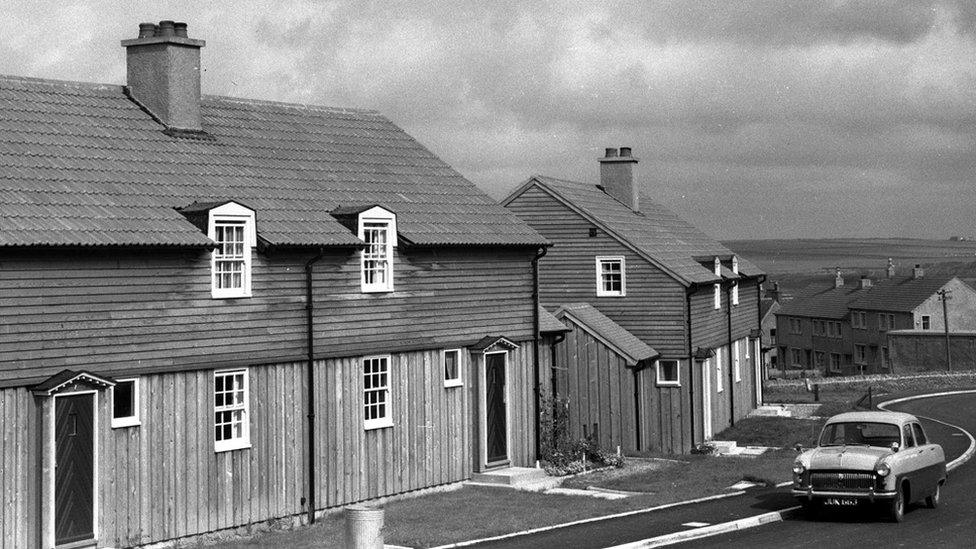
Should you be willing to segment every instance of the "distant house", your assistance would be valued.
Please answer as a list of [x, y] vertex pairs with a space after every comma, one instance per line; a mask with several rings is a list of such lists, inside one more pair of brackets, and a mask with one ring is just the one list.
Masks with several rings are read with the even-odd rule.
[[863, 277], [855, 286], [846, 286], [839, 271], [832, 286], [814, 285], [801, 292], [797, 298], [783, 305], [777, 313], [777, 340], [784, 367], [817, 370], [826, 375], [842, 375], [891, 372], [895, 369], [889, 342], [893, 334], [909, 331], [944, 331], [943, 313], [940, 292], [948, 290], [950, 297], [947, 306], [951, 331], [976, 330], [976, 292], [958, 278], [942, 275], [927, 275], [917, 264], [910, 276], [895, 277], [889, 264], [890, 278], [875, 283]]
[[774, 283], [774, 289], [768, 292], [769, 296], [761, 299], [760, 304], [760, 328], [762, 332], [761, 343], [761, 362], [764, 374], [763, 379], [768, 379], [770, 371], [780, 368], [778, 361], [778, 348], [776, 342], [776, 313], [781, 309], [779, 285]]
[[200, 95], [200, 41], [187, 37], [185, 24], [141, 24], [139, 37], [127, 41], [128, 86], [0, 77], [0, 427], [0, 547], [123, 546], [150, 544], [282, 517], [307, 516], [345, 504], [459, 481], [492, 467], [535, 464], [536, 336], [541, 318], [533, 301], [533, 262], [548, 242], [377, 112]]
[[[588, 364], [558, 363], [555, 368], [579, 369], [619, 364], [621, 383], [596, 404], [609, 417], [629, 413], [629, 402], [637, 402], [633, 426], [621, 428], [620, 445], [641, 450], [688, 450], [750, 412], [761, 398], [759, 379], [759, 287], [762, 271], [663, 207], [639, 195], [633, 171], [637, 161], [629, 148], [609, 149], [600, 161], [601, 186], [534, 175], [501, 202], [554, 244], [539, 264], [540, 300], [549, 311], [563, 311], [582, 337], [596, 337], [585, 326], [609, 323], [579, 314], [588, 306], [613, 324], [613, 333], [625, 332], [654, 351], [647, 358], [608, 337], [591, 349], [618, 347], [612, 358], [584, 357], [573, 351], [556, 355], [566, 361], [592, 362]], [[569, 385], [569, 399], [584, 399], [601, 380], [579, 372], [577, 379], [588, 380], [590, 388]], [[606, 434], [608, 425], [588, 419], [590, 428]], [[591, 419], [597, 413], [589, 401]]]

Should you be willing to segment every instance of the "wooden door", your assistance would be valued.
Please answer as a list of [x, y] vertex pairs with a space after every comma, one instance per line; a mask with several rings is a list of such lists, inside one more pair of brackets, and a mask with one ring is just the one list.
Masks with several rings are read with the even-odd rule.
[[55, 397], [55, 542], [59, 545], [94, 538], [94, 394], [89, 394]]
[[489, 464], [507, 460], [507, 425], [506, 402], [506, 353], [492, 353], [485, 355], [486, 373], [486, 434], [487, 460]]

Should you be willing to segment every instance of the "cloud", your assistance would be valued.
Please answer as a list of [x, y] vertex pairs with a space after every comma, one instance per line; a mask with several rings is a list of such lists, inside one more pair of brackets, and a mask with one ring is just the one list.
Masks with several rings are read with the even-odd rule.
[[125, 71], [120, 39], [134, 37], [139, 21], [169, 18], [188, 21], [191, 36], [208, 40], [203, 53], [205, 92], [282, 101], [375, 108], [385, 114], [493, 196], [500, 197], [535, 172], [595, 183], [598, 157], [605, 146], [633, 146], [650, 195], [719, 237], [972, 234], [976, 197], [972, 190], [976, 147], [976, 9], [968, 0], [881, 2], [750, 0], [741, 1], [481, 2], [352, 2], [300, 0], [243, 4], [219, 0], [200, 6], [175, 1], [54, 4], [11, 0], [0, 23], [0, 72], [38, 77], [122, 83]]

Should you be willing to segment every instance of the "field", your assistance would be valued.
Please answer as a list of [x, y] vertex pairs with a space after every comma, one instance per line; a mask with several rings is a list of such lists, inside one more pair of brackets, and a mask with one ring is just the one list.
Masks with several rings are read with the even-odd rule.
[[953, 275], [971, 281], [976, 278], [976, 241], [961, 241], [891, 238], [887, 239], [803, 239], [781, 240], [739, 240], [722, 242], [727, 247], [756, 264], [769, 274], [769, 281], [779, 281], [784, 290], [796, 290], [814, 281], [831, 281], [835, 269], [840, 268], [845, 278], [852, 282], [862, 275], [877, 279], [884, 278], [888, 258], [892, 259], [898, 275], [908, 275], [915, 264], [923, 264], [927, 273]]

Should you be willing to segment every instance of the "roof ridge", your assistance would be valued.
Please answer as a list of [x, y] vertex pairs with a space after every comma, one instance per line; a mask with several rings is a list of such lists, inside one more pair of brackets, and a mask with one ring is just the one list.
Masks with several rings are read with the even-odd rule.
[[343, 112], [361, 114], [368, 114], [377, 115], [385, 118], [379, 110], [365, 108], [334, 106], [294, 102], [288, 102], [232, 96], [208, 94], [202, 94], [201, 99], [218, 101], [224, 103], [234, 103], [252, 105], [265, 105], [275, 107], [291, 108], [321, 112]]
[[0, 74], [0, 81], [30, 84], [44, 84], [48, 85], [78, 88], [99, 89], [106, 90], [117, 89], [121, 92], [124, 85], [120, 84], [113, 84], [68, 80], [32, 77], [16, 75]]

